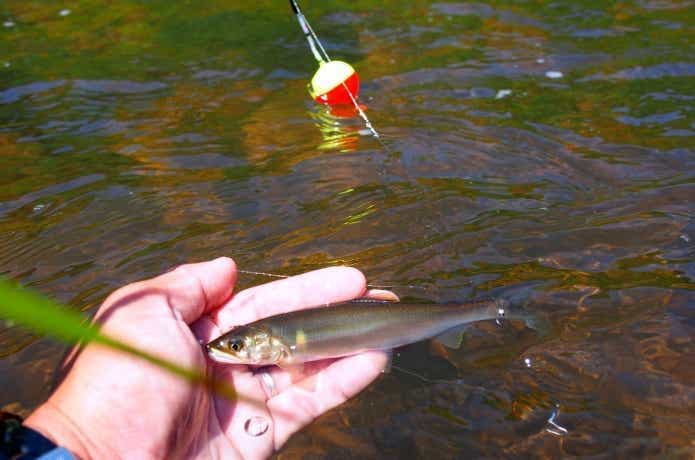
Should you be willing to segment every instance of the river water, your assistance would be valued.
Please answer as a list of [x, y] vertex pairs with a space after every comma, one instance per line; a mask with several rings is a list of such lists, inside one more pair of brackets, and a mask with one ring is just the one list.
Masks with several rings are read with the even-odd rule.
[[[289, 274], [341, 263], [361, 268], [372, 283], [393, 285], [404, 298], [444, 302], [488, 295], [507, 298], [546, 318], [551, 326], [543, 335], [518, 323], [480, 324], [468, 330], [461, 350], [447, 350], [427, 341], [396, 351], [393, 370], [355, 399], [323, 417], [288, 443], [278, 458], [356, 457], [421, 458], [559, 456], [691, 458], [695, 453], [695, 205], [695, 78], [693, 2], [676, 0], [602, 1], [380, 2], [306, 2], [303, 9], [332, 56], [354, 64], [362, 80], [360, 100], [388, 148], [369, 135], [358, 117], [340, 117], [311, 102], [305, 87], [316, 66], [288, 6], [282, 2], [153, 2], [76, 0], [68, 3], [10, 0], [0, 6], [0, 272], [90, 315], [109, 292], [128, 282], [152, 276], [180, 263], [230, 255], [242, 269]], [[10, 325], [0, 326], [0, 408], [27, 414], [48, 395], [64, 347]], [[241, 276], [243, 286], [266, 281], [261, 277]]]

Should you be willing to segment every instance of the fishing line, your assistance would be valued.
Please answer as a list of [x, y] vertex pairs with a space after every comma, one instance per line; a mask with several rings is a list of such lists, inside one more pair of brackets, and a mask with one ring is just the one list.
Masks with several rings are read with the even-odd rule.
[[426, 383], [431, 384], [448, 384], [452, 382], [444, 379], [431, 379], [424, 376], [414, 371], [392, 364], [391, 365], [391, 369], [398, 371], [405, 374], [416, 378]]
[[[295, 0], [290, 0], [290, 5], [296, 16], [302, 30], [308, 42], [313, 55], [319, 63], [327, 62], [331, 60], [318, 38], [303, 14]], [[323, 54], [323, 57], [319, 52], [317, 45]]]
[[238, 272], [243, 274], [258, 275], [270, 277], [281, 278], [289, 278], [289, 276], [287, 275], [281, 275], [263, 272], [237, 269]]
[[[311, 26], [301, 11], [296, 0], [289, 0], [290, 5], [309, 44], [309, 46], [314, 57], [320, 64], [330, 62], [331, 59]], [[394, 152], [386, 145], [366, 114], [360, 106], [345, 82], [342, 80], [341, 85], [348, 95], [354, 107], [364, 122], [365, 126], [386, 152], [390, 154]]]

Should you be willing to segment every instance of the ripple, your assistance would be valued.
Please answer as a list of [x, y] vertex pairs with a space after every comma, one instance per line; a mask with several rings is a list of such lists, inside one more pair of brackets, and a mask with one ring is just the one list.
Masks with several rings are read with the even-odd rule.
[[75, 91], [87, 93], [120, 94], [138, 94], [156, 92], [166, 89], [168, 85], [161, 82], [139, 82], [124, 80], [74, 80], [71, 85]]
[[42, 82], [36, 82], [0, 91], [0, 104], [6, 104], [15, 103], [25, 97], [39, 94], [65, 85], [67, 82], [63, 80], [56, 80], [58, 81]]
[[201, 80], [210, 81], [237, 80], [252, 78], [259, 75], [261, 73], [260, 69], [252, 69], [236, 68], [232, 70], [220, 70], [210, 69], [198, 70], [193, 74], [193, 78]]
[[11, 201], [0, 202], [0, 218], [8, 213], [28, 204], [44, 198], [49, 198], [56, 194], [67, 192], [102, 180], [106, 177], [101, 174], [92, 174], [74, 179], [63, 183], [56, 184], [34, 192], [30, 193]]
[[626, 80], [655, 79], [667, 77], [690, 77], [695, 76], [695, 64], [687, 63], [664, 63], [651, 66], [639, 66], [619, 71], [608, 75], [600, 73], [580, 80], [581, 81], [588, 81], [605, 79]]
[[617, 119], [622, 123], [633, 126], [654, 125], [662, 125], [676, 120], [683, 119], [685, 116], [679, 111], [651, 115], [643, 117], [635, 117], [624, 115], [618, 116]]

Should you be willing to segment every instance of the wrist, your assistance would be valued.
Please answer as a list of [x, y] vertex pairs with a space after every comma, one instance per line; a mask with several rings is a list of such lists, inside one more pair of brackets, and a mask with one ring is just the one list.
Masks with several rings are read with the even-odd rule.
[[0, 458], [7, 459], [76, 460], [76, 457], [68, 450], [64, 447], [58, 445], [42, 433], [24, 423], [21, 417], [0, 410]]
[[65, 414], [58, 408], [52, 405], [49, 400], [38, 408], [27, 418], [23, 424], [26, 427], [36, 431], [57, 445], [66, 449], [76, 458], [83, 459], [96, 458], [92, 453], [93, 449], [90, 449], [90, 441], [69, 416]]

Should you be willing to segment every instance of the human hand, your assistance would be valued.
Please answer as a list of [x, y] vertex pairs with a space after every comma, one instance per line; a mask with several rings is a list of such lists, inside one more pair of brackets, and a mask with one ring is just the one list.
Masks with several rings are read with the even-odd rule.
[[234, 326], [284, 312], [347, 300], [364, 295], [366, 288], [364, 276], [356, 269], [344, 267], [328, 268], [254, 287], [232, 295], [237, 272], [234, 262], [227, 257], [207, 262], [185, 265], [158, 277], [123, 287], [107, 298], [94, 317], [104, 333], [122, 340], [140, 349], [188, 368], [198, 369], [233, 386], [240, 398], [230, 400], [210, 392], [207, 388], [184, 380], [140, 359], [94, 344], [86, 346], [54, 394], [28, 418], [25, 424], [43, 433], [81, 458], [265, 458], [285, 443], [289, 437], [323, 413], [358, 393], [377, 377], [386, 364], [387, 356], [382, 352], [370, 352], [330, 361], [314, 363], [306, 367], [302, 375], [293, 375], [278, 368], [260, 373], [247, 366], [217, 364], [206, 358], [202, 345]]

